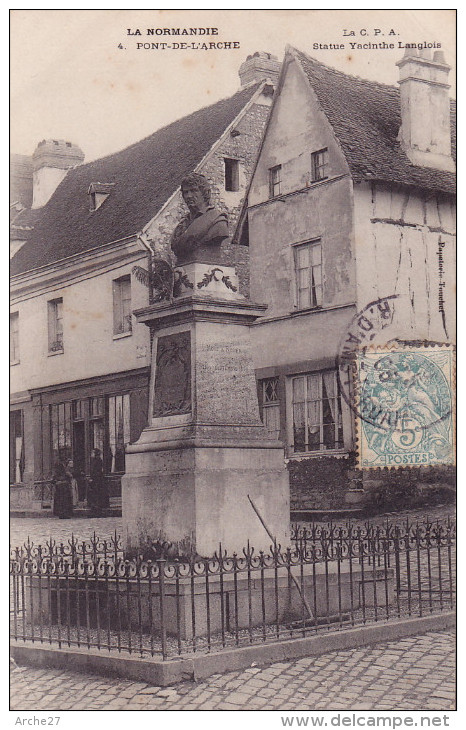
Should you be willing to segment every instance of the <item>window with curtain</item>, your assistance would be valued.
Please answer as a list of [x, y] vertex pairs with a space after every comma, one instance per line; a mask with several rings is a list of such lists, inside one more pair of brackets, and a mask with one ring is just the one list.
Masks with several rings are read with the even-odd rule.
[[274, 377], [261, 380], [260, 384], [262, 400], [262, 418], [265, 428], [271, 437], [278, 439], [280, 435], [280, 407], [278, 395], [278, 377]]
[[108, 397], [108, 442], [109, 446], [107, 472], [125, 472], [125, 447], [130, 441], [130, 398], [129, 394], [123, 394]]
[[132, 317], [131, 294], [131, 279], [130, 275], [125, 275], [113, 281], [113, 320], [114, 324], [113, 329], [114, 335], [132, 332]]
[[48, 349], [50, 353], [63, 351], [63, 299], [61, 298], [48, 301]]
[[292, 447], [295, 452], [301, 452], [331, 450], [343, 448], [343, 434], [341, 408], [341, 399], [339, 391], [336, 371], [331, 370], [292, 377], [293, 442]]
[[295, 266], [296, 292], [296, 301], [298, 309], [312, 308], [322, 306], [323, 293], [322, 284], [322, 249], [320, 241], [294, 246]]

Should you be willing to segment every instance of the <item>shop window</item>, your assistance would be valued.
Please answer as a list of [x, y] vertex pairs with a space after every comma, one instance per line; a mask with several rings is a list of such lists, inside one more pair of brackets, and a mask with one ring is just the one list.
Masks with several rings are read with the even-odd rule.
[[10, 314], [10, 364], [15, 364], [19, 363], [20, 359], [19, 348], [19, 312], [15, 312]]
[[125, 275], [113, 281], [113, 314], [114, 328], [113, 326], [114, 335], [118, 335], [132, 332], [131, 285], [131, 279], [130, 275]]
[[91, 397], [89, 400], [89, 411], [91, 417], [104, 417], [104, 398], [100, 396], [101, 397]]
[[63, 352], [63, 298], [58, 298], [48, 302], [48, 347], [49, 353]]
[[50, 433], [51, 455], [51, 464], [52, 468], [59, 460], [63, 463], [72, 458], [72, 439], [71, 430], [72, 411], [70, 402], [49, 405], [50, 413]]
[[260, 380], [262, 411], [262, 420], [266, 430], [272, 438], [280, 439], [280, 407], [278, 395], [278, 377], [274, 377]]
[[73, 418], [76, 420], [83, 420], [85, 416], [85, 400], [81, 399], [82, 400], [77, 400], [73, 402]]
[[341, 408], [341, 400], [336, 371], [331, 370], [292, 377], [293, 440], [292, 447], [294, 452], [302, 452], [332, 450], [343, 448], [343, 434]]
[[23, 413], [20, 409], [10, 412], [10, 453], [9, 474], [10, 484], [22, 483], [24, 468], [24, 455], [23, 422]]
[[322, 248], [320, 242], [313, 242], [300, 245], [294, 247], [295, 265], [296, 293], [296, 303], [298, 309], [312, 308], [322, 306], [322, 297], [323, 293], [322, 282]]
[[328, 178], [328, 150], [329, 149], [325, 148], [315, 152], [311, 154], [312, 166], [312, 181], [314, 182]]
[[239, 189], [239, 161], [235, 159], [228, 158], [224, 158], [225, 189], [227, 191], [237, 192]]
[[108, 397], [108, 440], [109, 446], [107, 471], [111, 473], [123, 473], [125, 470], [125, 447], [130, 441], [130, 398], [129, 394], [125, 394]]
[[99, 449], [102, 456], [104, 453], [104, 425], [103, 420], [97, 420], [95, 419], [90, 421], [89, 428], [89, 432], [90, 448], [91, 454], [93, 449]]
[[104, 452], [105, 437], [104, 420], [105, 413], [104, 410], [104, 398], [100, 396], [98, 397], [91, 397], [89, 400], [89, 443], [90, 453], [92, 453], [92, 449], [98, 449], [103, 457]]
[[272, 198], [281, 195], [281, 165], [277, 165], [269, 169], [269, 197]]

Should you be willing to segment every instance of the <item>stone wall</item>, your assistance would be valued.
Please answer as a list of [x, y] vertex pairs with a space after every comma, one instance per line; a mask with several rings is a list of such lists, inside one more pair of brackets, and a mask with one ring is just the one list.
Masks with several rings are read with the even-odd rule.
[[322, 456], [288, 461], [288, 468], [290, 476], [291, 509], [312, 509], [316, 510], [335, 509], [343, 509], [348, 506], [345, 502], [345, 494], [351, 486], [348, 473], [352, 465], [352, 457], [338, 458], [331, 456]]

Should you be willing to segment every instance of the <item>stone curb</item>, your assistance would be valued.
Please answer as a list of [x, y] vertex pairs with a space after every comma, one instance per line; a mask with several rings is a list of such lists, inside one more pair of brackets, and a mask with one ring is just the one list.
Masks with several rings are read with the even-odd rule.
[[[57, 520], [52, 513], [51, 510], [24, 510], [12, 509], [9, 513], [10, 518], [23, 518], [27, 519], [32, 518], [47, 518]], [[104, 514], [93, 517], [101, 519], [120, 517], [122, 516], [122, 512], [121, 507], [111, 507], [106, 510]], [[91, 516], [89, 510], [75, 510], [73, 513], [73, 518], [84, 518], [89, 519]]]
[[158, 686], [166, 686], [188, 680], [202, 680], [214, 674], [244, 669], [253, 665], [264, 665], [280, 661], [287, 661], [303, 657], [350, 649], [380, 642], [393, 641], [408, 636], [456, 627], [456, 614], [452, 610], [441, 614], [377, 624], [296, 639], [291, 639], [269, 644], [241, 647], [188, 658], [177, 658], [164, 661], [150, 658], [143, 659], [132, 656], [116, 656], [93, 650], [80, 650], [68, 647], [57, 649], [28, 642], [11, 644], [11, 655], [17, 664], [25, 664], [43, 668], [47, 667], [130, 679]]

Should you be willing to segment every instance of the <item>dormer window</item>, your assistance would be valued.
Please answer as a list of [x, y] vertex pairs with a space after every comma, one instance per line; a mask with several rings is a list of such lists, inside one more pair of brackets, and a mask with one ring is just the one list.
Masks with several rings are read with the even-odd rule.
[[89, 209], [91, 212], [95, 211], [102, 206], [102, 205], [109, 196], [113, 189], [115, 185], [114, 183], [104, 183], [96, 182], [90, 184], [88, 191], [89, 201]]

